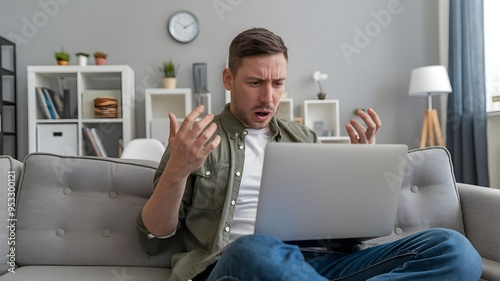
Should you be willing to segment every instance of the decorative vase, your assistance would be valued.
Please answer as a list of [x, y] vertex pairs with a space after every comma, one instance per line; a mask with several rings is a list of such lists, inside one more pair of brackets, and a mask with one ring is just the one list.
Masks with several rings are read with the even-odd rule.
[[209, 92], [207, 88], [207, 64], [205, 63], [194, 63], [192, 68], [193, 76], [194, 90], [194, 94], [200, 94], [207, 93]]
[[164, 78], [163, 79], [163, 84], [164, 88], [171, 89], [177, 88], [176, 87], [176, 78], [174, 77], [166, 77]]
[[105, 65], [107, 63], [107, 59], [106, 58], [102, 58], [98, 57], [99, 58], [95, 58], [96, 62], [96, 65]]
[[321, 93], [317, 93], [319, 94], [317, 95], [319, 100], [324, 100], [326, 96], [326, 93], [320, 92]]
[[88, 57], [82, 55], [78, 55], [80, 56], [77, 56], [78, 64], [80, 66], [86, 66], [88, 61]]

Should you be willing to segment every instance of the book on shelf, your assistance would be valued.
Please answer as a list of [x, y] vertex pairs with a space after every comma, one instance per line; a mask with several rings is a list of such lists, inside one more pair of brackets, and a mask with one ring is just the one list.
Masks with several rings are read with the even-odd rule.
[[59, 97], [62, 98], [62, 114], [63, 118], [68, 119], [78, 118], [77, 117], [78, 115], [76, 105], [76, 95], [71, 95], [70, 91], [67, 87], [66, 83], [66, 79], [64, 77], [60, 77], [58, 81], [59, 87], [59, 93], [60, 93]]
[[83, 129], [82, 127], [84, 137], [86, 140], [90, 148], [92, 153], [94, 156], [103, 157], [107, 157], [107, 154], [105, 150], [101, 139], [98, 134], [96, 129], [92, 128], [84, 127]]
[[54, 103], [49, 93], [46, 89], [47, 88], [42, 88], [42, 90], [44, 94], [46, 102], [51, 118], [52, 119], [60, 119], [60, 117], [57, 111]]
[[118, 157], [121, 157], [121, 155], [123, 151], [123, 140], [121, 136], [118, 140]]
[[56, 119], [64, 118], [63, 117], [63, 101], [60, 95], [56, 93], [51, 89], [47, 88], [43, 88], [44, 91], [48, 97], [50, 101], [53, 108], [54, 114], [56, 115]]
[[76, 118], [77, 116], [76, 110], [72, 110], [71, 106], [72, 104], [72, 98], [69, 89], [64, 89], [63, 92], [63, 114], [64, 118], [70, 119], [72, 118]]
[[69, 90], [65, 89], [62, 94], [57, 93], [53, 90], [49, 88], [45, 87], [37, 87], [35, 88], [38, 104], [42, 112], [44, 118], [49, 119], [70, 119], [77, 115], [73, 109], [73, 112], [71, 107], [72, 103], [71, 96]]
[[102, 141], [95, 128], [91, 128], [92, 135], [95, 141], [101, 157], [107, 157], [107, 154], [104, 148]]
[[85, 140], [86, 138], [87, 143], [89, 146], [93, 156], [100, 156], [99, 153], [97, 146], [91, 132], [90, 128], [83, 127], [82, 129]]
[[36, 87], [35, 89], [36, 93], [36, 97], [40, 108], [45, 119], [52, 119], [50, 113], [49, 114], [49, 109], [46, 102], [45, 94], [42, 87]]

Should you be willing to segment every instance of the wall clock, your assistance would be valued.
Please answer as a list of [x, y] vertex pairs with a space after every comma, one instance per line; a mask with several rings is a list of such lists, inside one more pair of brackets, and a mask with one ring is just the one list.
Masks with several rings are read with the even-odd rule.
[[168, 31], [172, 38], [181, 43], [188, 43], [194, 40], [198, 35], [200, 31], [200, 26], [199, 21], [196, 15], [189, 11], [184, 10], [180, 10], [173, 13], [170, 17], [168, 23]]

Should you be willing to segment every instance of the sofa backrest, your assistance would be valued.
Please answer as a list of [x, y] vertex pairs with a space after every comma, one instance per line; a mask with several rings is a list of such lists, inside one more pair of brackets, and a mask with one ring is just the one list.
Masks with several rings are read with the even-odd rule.
[[0, 192], [0, 254], [0, 275], [6, 272], [10, 268], [14, 268], [15, 264], [15, 242], [15, 229], [16, 223], [15, 218], [11, 215], [15, 213], [16, 207], [16, 192], [18, 188], [18, 184], [21, 177], [23, 164], [9, 156], [0, 156], [0, 184], [3, 188]]
[[16, 260], [19, 265], [100, 265], [169, 267], [172, 254], [182, 250], [182, 243], [175, 243], [175, 237], [171, 246], [166, 252], [152, 257], [141, 246], [136, 229], [136, 215], [153, 192], [153, 176], [158, 163], [135, 163], [131, 160], [89, 157], [75, 157], [38, 153], [27, 155], [24, 162], [24, 169], [18, 193]]
[[391, 235], [373, 240], [375, 242], [384, 242], [393, 241], [410, 235], [423, 230], [438, 227], [452, 229], [464, 234], [464, 228], [460, 202], [450, 155], [447, 149], [443, 147], [432, 147], [426, 148], [410, 150], [404, 168], [399, 172], [403, 175], [400, 179], [402, 182], [402, 186], [395, 229]]
[[402, 187], [402, 192], [399, 205], [399, 212], [397, 224], [399, 228], [407, 231], [416, 232], [435, 227], [442, 227], [452, 229], [464, 233], [464, 227], [460, 201], [455, 179], [451, 156], [447, 149], [443, 147], [429, 147], [431, 148], [416, 149], [409, 152]]

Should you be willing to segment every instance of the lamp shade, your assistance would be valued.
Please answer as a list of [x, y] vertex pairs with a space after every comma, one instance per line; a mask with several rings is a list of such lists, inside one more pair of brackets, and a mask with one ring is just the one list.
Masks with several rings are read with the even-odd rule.
[[409, 96], [420, 96], [437, 95], [441, 95], [451, 93], [452, 89], [447, 71], [445, 67], [441, 65], [433, 65], [431, 66], [426, 66], [415, 68], [412, 71], [410, 84], [409, 91]]

